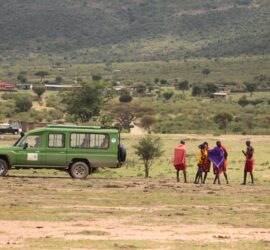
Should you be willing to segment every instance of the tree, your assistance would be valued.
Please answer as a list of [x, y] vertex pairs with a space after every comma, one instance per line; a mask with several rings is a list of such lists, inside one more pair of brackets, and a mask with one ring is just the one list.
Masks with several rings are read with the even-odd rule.
[[154, 112], [153, 108], [144, 107], [140, 105], [137, 103], [118, 103], [120, 104], [108, 105], [105, 109], [105, 111], [113, 116], [115, 121], [122, 127], [129, 130], [130, 128], [130, 124], [138, 118], [139, 118], [147, 114], [153, 114]]
[[214, 118], [214, 121], [221, 126], [220, 127], [220, 128], [224, 128], [225, 135], [226, 133], [227, 135], [227, 131], [228, 123], [232, 121], [233, 120], [233, 116], [229, 113], [225, 112], [221, 112], [221, 113], [216, 114]]
[[129, 93], [125, 93], [127, 94], [123, 94], [119, 97], [119, 101], [123, 103], [127, 103], [131, 102], [133, 98], [132, 97]]
[[16, 111], [19, 112], [26, 112], [30, 110], [32, 106], [32, 101], [29, 96], [25, 95], [19, 95], [21, 96], [17, 96], [15, 100]]
[[135, 150], [135, 152], [143, 162], [145, 170], [145, 179], [149, 177], [150, 166], [151, 167], [155, 159], [159, 158], [163, 153], [162, 148], [161, 139], [157, 137], [154, 137], [150, 135], [147, 135], [139, 140], [138, 144], [134, 146]]
[[103, 77], [99, 74], [93, 74], [92, 76], [92, 80], [95, 81], [100, 81], [102, 78]]
[[154, 81], [155, 84], [158, 84], [159, 82], [159, 78], [155, 78]]
[[37, 72], [33, 75], [38, 76], [39, 76], [42, 83], [44, 77], [50, 74], [46, 71], [39, 71]]
[[21, 73], [17, 76], [17, 80], [21, 83], [27, 83], [27, 79], [24, 74], [21, 74]]
[[160, 81], [161, 85], [166, 85], [167, 84], [167, 80], [163, 79], [161, 80]]
[[120, 94], [119, 101], [124, 103], [128, 103], [132, 101], [133, 98], [132, 97], [129, 90], [127, 88], [123, 88], [122, 90], [121, 88]]
[[210, 69], [206, 68], [205, 67], [202, 71], [202, 74], [206, 76], [208, 76], [210, 73]]
[[62, 103], [65, 104], [65, 111], [75, 120], [79, 120], [82, 122], [86, 122], [90, 120], [94, 116], [98, 116], [101, 109], [108, 100], [112, 98], [112, 91], [111, 87], [101, 83], [97, 83], [91, 82], [93, 83], [81, 83], [80, 88], [76, 88], [75, 91], [62, 93]]
[[169, 100], [174, 94], [175, 93], [171, 91], [169, 92], [165, 92], [164, 91], [163, 96], [165, 100]]
[[200, 96], [202, 94], [202, 90], [200, 86], [196, 85], [194, 87], [193, 85], [192, 92], [192, 96]]
[[214, 83], [207, 83], [205, 89], [208, 95], [209, 96], [210, 96], [214, 93], [217, 92], [218, 88]]
[[181, 90], [183, 91], [183, 95], [185, 90], [189, 90], [189, 82], [186, 80], [183, 81], [175, 83], [175, 87], [176, 89]]
[[243, 96], [238, 100], [238, 104], [243, 107], [247, 106], [249, 104], [249, 100], [247, 98], [245, 94], [244, 96]]
[[45, 86], [44, 86], [40, 84], [36, 85], [34, 85], [32, 89], [34, 93], [38, 96], [38, 100], [41, 101], [41, 97], [44, 93], [46, 90]]
[[150, 115], [145, 115], [147, 116], [143, 116], [140, 123], [141, 127], [145, 129], [149, 134], [151, 133], [151, 129], [154, 124], [155, 124], [156, 120], [156, 118], [155, 117]]
[[253, 92], [256, 91], [257, 86], [255, 85], [257, 84], [251, 83], [245, 83], [246, 87], [246, 89], [249, 93], [250, 91], [250, 96], [252, 97]]
[[104, 127], [108, 127], [112, 126], [113, 120], [113, 116], [111, 115], [104, 115], [100, 117], [99, 120], [100, 124]]
[[140, 83], [135, 86], [136, 88], [136, 92], [141, 95], [145, 93], [146, 92], [146, 88], [145, 84], [141, 83]]
[[58, 84], [62, 83], [63, 82], [63, 78], [61, 76], [57, 76], [55, 79], [55, 83]]

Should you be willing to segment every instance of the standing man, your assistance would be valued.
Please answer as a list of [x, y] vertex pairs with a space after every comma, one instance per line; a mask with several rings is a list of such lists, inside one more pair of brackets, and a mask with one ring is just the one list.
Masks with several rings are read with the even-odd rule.
[[198, 185], [201, 180], [201, 183], [203, 183], [202, 179], [202, 175], [203, 169], [205, 163], [206, 157], [204, 149], [204, 144], [201, 144], [198, 146], [200, 150], [198, 156], [198, 161], [197, 163], [198, 169], [196, 174], [194, 183]]
[[225, 158], [224, 155], [224, 151], [222, 147], [221, 146], [221, 142], [219, 141], [216, 142], [216, 147], [208, 151], [208, 159], [212, 161], [213, 163], [213, 168], [215, 176], [214, 183], [215, 185], [217, 180], [219, 185], [220, 183], [220, 173], [223, 171], [224, 167], [224, 162]]
[[220, 141], [217, 141], [217, 145], [219, 148], [220, 146], [224, 153], [224, 161], [223, 170], [222, 168], [224, 176], [226, 180], [226, 183], [229, 184], [227, 173], [226, 170], [227, 172], [227, 161], [228, 153], [226, 148], [222, 145]]
[[177, 183], [178, 182], [180, 181], [179, 174], [180, 170], [183, 171], [184, 178], [184, 182], [187, 183], [186, 168], [186, 154], [185, 141], [181, 140], [180, 143], [181, 144], [177, 146], [174, 151], [174, 159], [173, 164], [176, 170]]
[[251, 145], [251, 143], [248, 139], [246, 142], [247, 149], [246, 147], [246, 152], [242, 151], [246, 158], [245, 166], [244, 171], [244, 180], [242, 184], [242, 185], [246, 185], [246, 182], [247, 174], [249, 171], [251, 178], [251, 183], [254, 184], [253, 170], [254, 168], [254, 158], [253, 160], [254, 149]]
[[210, 173], [211, 162], [208, 158], [208, 142], [205, 142], [203, 143], [204, 147], [205, 160], [204, 162], [203, 169], [204, 175], [203, 184], [205, 183], [208, 173], [209, 171]]

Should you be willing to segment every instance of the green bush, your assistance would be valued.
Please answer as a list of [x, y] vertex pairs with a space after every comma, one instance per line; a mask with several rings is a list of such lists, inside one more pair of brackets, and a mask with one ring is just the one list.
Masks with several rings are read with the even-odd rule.
[[61, 106], [60, 99], [58, 96], [55, 96], [54, 95], [46, 97], [46, 105], [47, 107], [51, 107], [59, 109], [59, 106]]
[[171, 91], [169, 92], [165, 92], [164, 91], [163, 96], [165, 100], [169, 100], [174, 94], [175, 93]]
[[202, 94], [202, 90], [200, 86], [195, 85], [195, 86], [192, 87], [192, 96], [200, 96]]
[[119, 101], [123, 103], [127, 103], [131, 102], [133, 98], [132, 97], [130, 94], [124, 94], [119, 97]]
[[21, 96], [17, 96], [15, 100], [16, 111], [19, 112], [26, 112], [30, 110], [32, 106], [32, 102], [31, 98], [27, 95], [19, 95]]

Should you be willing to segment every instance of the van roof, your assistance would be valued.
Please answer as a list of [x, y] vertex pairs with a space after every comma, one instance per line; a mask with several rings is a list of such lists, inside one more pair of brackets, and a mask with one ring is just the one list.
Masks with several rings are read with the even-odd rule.
[[104, 128], [96, 126], [84, 126], [68, 125], [64, 125], [50, 124], [52, 125], [47, 125], [47, 127], [37, 128], [33, 130], [28, 131], [28, 133], [36, 133], [45, 131], [54, 132], [79, 132], [83, 133], [87, 132], [96, 133], [119, 133], [119, 130], [115, 128]]

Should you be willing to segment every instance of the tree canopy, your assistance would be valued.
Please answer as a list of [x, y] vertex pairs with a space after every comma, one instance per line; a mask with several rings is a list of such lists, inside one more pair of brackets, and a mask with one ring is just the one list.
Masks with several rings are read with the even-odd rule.
[[32, 89], [34, 93], [38, 96], [39, 100], [40, 100], [42, 95], [43, 95], [46, 90], [45, 86], [41, 84], [37, 84], [39, 85], [34, 85]]
[[45, 76], [49, 75], [49, 72], [45, 71], [39, 71], [37, 72], [33, 75], [38, 76], [39, 76], [41, 81], [42, 83], [42, 81]]
[[226, 133], [227, 135], [227, 131], [228, 123], [232, 121], [233, 120], [233, 116], [230, 113], [226, 112], [223, 112], [216, 114], [214, 118], [214, 121], [221, 126], [220, 127], [220, 128], [224, 128], [225, 135]]
[[140, 118], [147, 114], [152, 114], [155, 112], [152, 108], [141, 106], [140, 104], [136, 103], [121, 103], [112, 105], [106, 107], [106, 112], [111, 113], [114, 118], [114, 119], [120, 126], [124, 128], [129, 129], [132, 122], [136, 120], [138, 118]]
[[257, 87], [258, 86], [254, 83], [245, 83], [246, 87], [246, 89], [249, 93], [250, 91], [250, 96], [252, 96], [253, 92], [256, 91]]
[[62, 94], [62, 103], [65, 104], [65, 111], [75, 120], [80, 120], [81, 122], [85, 122], [89, 121], [92, 117], [100, 115], [100, 111], [103, 106], [111, 97], [112, 92], [111, 87], [101, 83], [93, 82], [89, 83], [81, 83], [80, 87], [75, 89], [71, 92], [66, 92]]
[[184, 91], [189, 89], [189, 82], [187, 80], [183, 80], [185, 81], [177, 82], [175, 84], [175, 88], [179, 90], [182, 90], [184, 94]]

